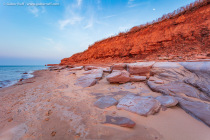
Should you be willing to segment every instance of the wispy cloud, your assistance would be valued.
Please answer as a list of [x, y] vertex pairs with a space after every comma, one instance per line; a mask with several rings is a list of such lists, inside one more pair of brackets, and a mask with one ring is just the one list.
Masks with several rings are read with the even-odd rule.
[[98, 11], [99, 10], [102, 10], [103, 9], [101, 5], [101, 0], [97, 0], [96, 2]]
[[93, 27], [94, 20], [93, 16], [89, 19], [88, 24], [83, 28], [87, 29]]
[[137, 6], [137, 4], [135, 4], [135, 0], [128, 0], [128, 4], [127, 2], [129, 8]]
[[128, 0], [128, 4], [132, 4], [135, 0]]
[[84, 19], [80, 14], [81, 8], [80, 10], [83, 1], [81, 0], [77, 0], [77, 1], [73, 3], [69, 3], [71, 4], [65, 6], [65, 11], [63, 15], [63, 19], [58, 20], [58, 22], [60, 30], [62, 30], [66, 28], [67, 26], [72, 25], [78, 24]]
[[101, 19], [105, 19], [117, 16], [118, 15], [108, 15], [110, 16], [106, 16]]
[[33, 6], [32, 6], [28, 8], [29, 12], [33, 14], [35, 17], [38, 17], [39, 13], [39, 9], [37, 7]]
[[150, 1], [142, 2], [138, 2], [134, 0], [128, 0], [127, 5], [127, 7], [132, 8], [138, 6], [146, 5], [150, 3]]
[[38, 8], [35, 6], [29, 6], [29, 8], [28, 9], [30, 13], [31, 13], [36, 17], [38, 17], [40, 13], [45, 13], [46, 11], [45, 7], [42, 6]]
[[77, 6], [80, 7], [82, 3], [82, 0], [77, 0]]
[[71, 25], [73, 25], [81, 21], [82, 21], [82, 17], [77, 16], [73, 16], [75, 17], [65, 19], [63, 20], [59, 20], [58, 22], [61, 30], [63, 30], [66, 26]]

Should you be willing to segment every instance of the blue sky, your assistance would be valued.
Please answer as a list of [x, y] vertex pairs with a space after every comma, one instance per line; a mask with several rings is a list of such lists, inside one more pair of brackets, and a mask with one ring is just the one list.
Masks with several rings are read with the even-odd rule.
[[[193, 0], [0, 0], [0, 65], [10, 64], [40, 64], [59, 63], [62, 58], [69, 57], [75, 53], [83, 51], [96, 41], [106, 38], [112, 35], [115, 35], [122, 31], [126, 31], [132, 27], [138, 25], [151, 21], [180, 7], [195, 1]], [[59, 3], [59, 6], [26, 6], [30, 3]], [[6, 5], [12, 3], [17, 5], [18, 1], [20, 3], [24, 2], [24, 6], [12, 6]]]

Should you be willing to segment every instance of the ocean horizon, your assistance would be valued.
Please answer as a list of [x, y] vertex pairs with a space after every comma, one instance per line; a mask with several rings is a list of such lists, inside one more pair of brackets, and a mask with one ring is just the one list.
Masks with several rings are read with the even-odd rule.
[[44, 65], [0, 65], [0, 88], [8, 87], [13, 85], [17, 83], [20, 79], [27, 79], [33, 77], [33, 75], [32, 73], [37, 70], [40, 70], [48, 68]]

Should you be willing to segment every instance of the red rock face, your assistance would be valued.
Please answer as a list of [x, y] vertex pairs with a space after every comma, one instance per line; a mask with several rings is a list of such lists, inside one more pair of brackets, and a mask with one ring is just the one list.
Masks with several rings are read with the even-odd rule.
[[86, 50], [84, 52], [75, 54], [69, 58], [65, 58], [61, 60], [61, 65], [66, 65], [80, 63], [80, 64], [97, 63], [127, 62], [132, 62], [136, 60], [167, 60], [171, 59], [176, 60], [197, 59], [197, 55], [204, 54], [204, 58], [210, 54], [209, 40], [210, 22], [210, 6], [208, 2], [206, 5], [196, 9], [185, 12], [181, 14], [154, 24], [148, 26], [140, 30], [136, 30], [125, 33], [97, 42]]

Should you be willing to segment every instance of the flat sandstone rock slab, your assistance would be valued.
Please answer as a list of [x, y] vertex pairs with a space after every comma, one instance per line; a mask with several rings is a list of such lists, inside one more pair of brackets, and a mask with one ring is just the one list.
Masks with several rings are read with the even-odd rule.
[[156, 63], [152, 61], [153, 62], [145, 62], [131, 63], [127, 65], [127, 69], [129, 73], [135, 75], [135, 74], [138, 75], [146, 76], [149, 72], [150, 74], [150, 71], [151, 67]]
[[173, 62], [157, 62], [151, 67], [154, 68], [178, 68], [182, 67], [179, 63]]
[[130, 76], [130, 81], [133, 82], [137, 82], [146, 81], [146, 76], [143, 76], [134, 75]]
[[110, 96], [105, 96], [100, 98], [94, 103], [94, 107], [95, 106], [101, 109], [104, 109], [117, 104], [119, 102], [117, 100]]
[[131, 112], [136, 113], [143, 116], [146, 116], [154, 114], [159, 111], [159, 110], [161, 106], [161, 105], [159, 101], [152, 98], [138, 96], [132, 95], [127, 95], [125, 96], [121, 99], [120, 100], [117, 106], [117, 109], [123, 109]]
[[107, 115], [106, 117], [106, 121], [104, 123], [112, 124], [122, 126], [120, 127], [124, 127], [133, 128], [136, 124], [136, 123], [128, 118], [124, 117], [115, 117]]
[[107, 78], [107, 82], [108, 81], [111, 83], [125, 83], [129, 81], [130, 79], [130, 75], [127, 71], [123, 70], [124, 71], [114, 71], [105, 78]]
[[166, 107], [171, 107], [176, 106], [176, 105], [178, 102], [174, 97], [170, 96], [159, 96], [155, 98], [157, 99], [155, 100], [158, 100], [161, 104], [162, 105]]

